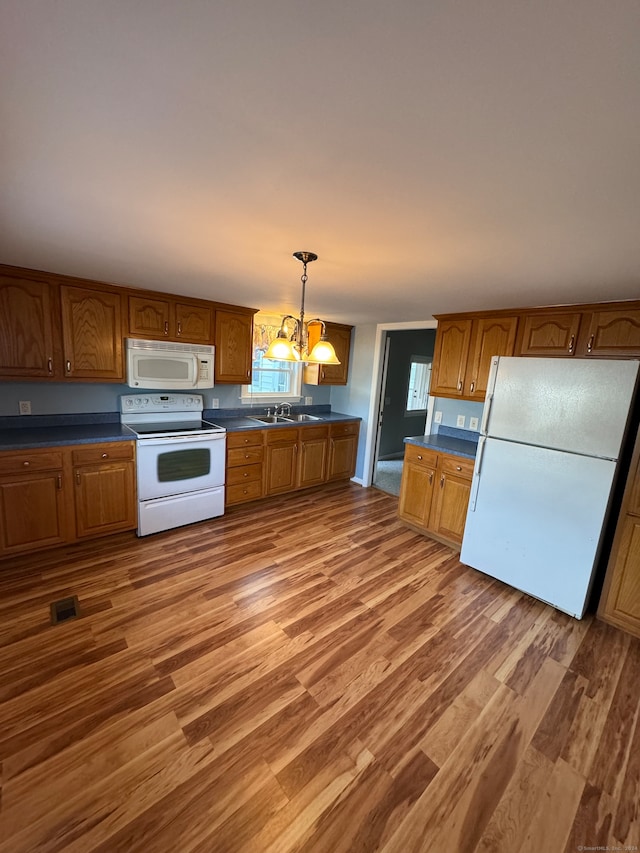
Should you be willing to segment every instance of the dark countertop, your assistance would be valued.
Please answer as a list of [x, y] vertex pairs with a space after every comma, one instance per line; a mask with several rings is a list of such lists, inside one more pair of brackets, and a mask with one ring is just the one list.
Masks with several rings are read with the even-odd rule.
[[447, 453], [470, 459], [475, 459], [477, 450], [477, 441], [469, 440], [442, 434], [434, 433], [433, 434], [410, 437], [405, 437], [404, 442], [445, 453]]
[[[0, 418], [0, 450], [25, 450], [33, 448], [130, 440], [135, 440], [135, 435], [119, 423], [119, 416], [111, 413], [102, 416], [98, 415], [27, 416], [18, 418]], [[300, 423], [263, 424], [253, 420], [246, 415], [223, 416], [215, 417], [216, 410], [206, 410], [203, 414], [205, 420], [218, 424], [228, 431], [238, 431], [248, 429], [277, 428], [284, 426], [296, 426], [353, 421], [360, 421], [360, 418], [335, 412], [318, 412], [319, 420]]]
[[207, 410], [204, 414], [204, 419], [225, 428], [228, 432], [232, 432], [250, 429], [276, 428], [281, 427], [320, 426], [329, 423], [360, 421], [361, 418], [336, 412], [325, 412], [315, 416], [319, 419], [313, 421], [266, 424], [260, 422], [247, 415], [229, 417], [215, 416], [215, 410]]
[[93, 424], [0, 429], [0, 450], [18, 450], [42, 447], [130, 440], [135, 439], [135, 435], [118, 423]]

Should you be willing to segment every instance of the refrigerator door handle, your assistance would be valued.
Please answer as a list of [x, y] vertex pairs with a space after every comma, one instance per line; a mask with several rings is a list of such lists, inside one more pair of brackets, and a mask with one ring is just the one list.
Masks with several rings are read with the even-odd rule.
[[487, 394], [484, 406], [481, 424], [480, 431], [482, 435], [486, 435], [493, 398], [493, 394]]
[[472, 485], [469, 502], [468, 509], [469, 512], [474, 512], [478, 493], [482, 462], [486, 442], [486, 438], [483, 434], [478, 441], [478, 449]]

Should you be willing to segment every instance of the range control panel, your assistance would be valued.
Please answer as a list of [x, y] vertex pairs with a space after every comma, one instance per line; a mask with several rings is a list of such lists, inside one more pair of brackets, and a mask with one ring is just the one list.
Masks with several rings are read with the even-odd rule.
[[177, 394], [147, 393], [143, 394], [124, 395], [120, 397], [120, 411], [124, 414], [175, 412], [201, 412], [203, 408], [203, 396], [191, 394]]

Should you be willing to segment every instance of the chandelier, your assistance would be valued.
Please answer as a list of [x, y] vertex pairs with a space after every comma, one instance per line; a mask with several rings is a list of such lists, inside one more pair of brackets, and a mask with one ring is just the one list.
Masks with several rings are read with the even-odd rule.
[[[327, 339], [325, 322], [318, 318], [308, 321], [306, 325], [304, 317], [305, 295], [307, 277], [307, 264], [316, 260], [318, 256], [312, 252], [295, 252], [292, 256], [303, 263], [303, 272], [301, 277], [302, 291], [300, 317], [296, 318], [292, 315], [287, 315], [283, 318], [280, 329], [276, 337], [269, 346], [264, 357], [276, 360], [302, 362], [314, 364], [340, 364], [333, 346]], [[321, 325], [319, 338], [309, 351], [310, 339], [317, 337], [317, 329], [311, 335], [309, 327]], [[289, 335], [287, 323], [293, 321], [293, 331]]]

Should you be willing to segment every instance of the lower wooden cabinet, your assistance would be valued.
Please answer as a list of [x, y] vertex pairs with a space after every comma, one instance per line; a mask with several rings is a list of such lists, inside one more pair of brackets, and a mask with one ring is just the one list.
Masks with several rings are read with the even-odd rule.
[[135, 529], [137, 523], [135, 473], [135, 442], [110, 442], [99, 444], [18, 451], [0, 452], [0, 558], [128, 529]]
[[0, 558], [65, 543], [74, 539], [71, 500], [72, 496], [71, 487], [65, 466], [63, 450], [45, 450], [21, 451], [0, 453]]
[[225, 504], [229, 506], [261, 498], [263, 494], [262, 482], [263, 478], [263, 430], [257, 429], [238, 432], [228, 432], [226, 438], [226, 471]]
[[72, 451], [73, 473], [75, 494], [74, 501], [77, 538], [87, 538], [135, 528], [137, 524], [135, 455], [133, 442], [123, 442], [85, 446]]
[[640, 638], [640, 432], [639, 432], [622, 505], [597, 615], [602, 619]]
[[462, 541], [474, 464], [473, 460], [438, 452], [407, 443], [406, 447], [399, 501], [398, 514], [401, 519], [447, 543], [459, 546]]
[[312, 424], [301, 426], [282, 426], [227, 433], [226, 507], [261, 498], [319, 485], [330, 480], [348, 479], [355, 475], [359, 429], [359, 422]]
[[350, 479], [355, 473], [359, 430], [360, 426], [359, 422], [348, 422], [344, 423], [332, 424], [330, 430], [329, 464], [327, 478], [329, 480]]

